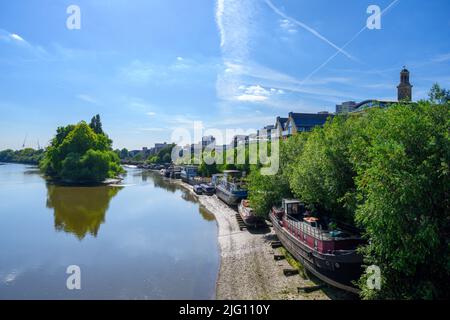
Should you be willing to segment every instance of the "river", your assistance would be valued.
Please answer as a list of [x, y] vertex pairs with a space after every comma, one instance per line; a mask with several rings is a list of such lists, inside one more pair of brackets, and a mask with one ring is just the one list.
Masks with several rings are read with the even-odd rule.
[[[214, 217], [199, 205], [192, 195], [154, 173], [129, 168], [121, 186], [81, 187], [56, 186], [47, 183], [35, 167], [16, 164], [0, 165], [0, 299], [214, 299], [220, 259], [217, 237], [217, 226]], [[81, 289], [68, 290], [67, 279], [72, 275], [65, 272], [72, 264], [79, 267]]]

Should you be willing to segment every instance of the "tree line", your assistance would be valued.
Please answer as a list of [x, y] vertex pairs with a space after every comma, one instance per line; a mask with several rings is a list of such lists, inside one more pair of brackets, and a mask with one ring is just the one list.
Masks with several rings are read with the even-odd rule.
[[26, 148], [21, 150], [15, 150], [9, 149], [0, 151], [0, 162], [15, 163], [19, 163], [37, 165], [42, 159], [44, 155], [44, 150], [36, 150], [32, 148]]
[[376, 265], [381, 268], [382, 290], [378, 291], [367, 288], [365, 274], [360, 280], [361, 296], [366, 299], [432, 299], [449, 297], [448, 287], [450, 276], [450, 202], [449, 197], [450, 175], [450, 100], [430, 100], [412, 104], [398, 104], [385, 109], [372, 109], [360, 114], [339, 115], [329, 120], [323, 128], [317, 128], [311, 132], [296, 135], [281, 143], [280, 170], [275, 176], [262, 176], [258, 170], [252, 170], [248, 179], [250, 203], [259, 215], [266, 216], [272, 206], [278, 204], [282, 198], [295, 197], [306, 203], [314, 211], [358, 226], [367, 242], [360, 249], [366, 265]]
[[129, 162], [147, 164], [164, 164], [173, 162], [171, 156], [172, 150], [176, 144], [169, 144], [157, 152], [153, 154], [148, 154], [143, 150], [136, 153], [131, 153], [128, 149], [124, 148], [120, 150], [116, 148], [115, 152], [118, 156], [124, 163]]

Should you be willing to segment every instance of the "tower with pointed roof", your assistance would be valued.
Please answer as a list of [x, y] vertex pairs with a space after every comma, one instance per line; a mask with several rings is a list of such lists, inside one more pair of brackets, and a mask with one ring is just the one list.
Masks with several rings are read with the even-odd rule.
[[412, 99], [412, 86], [409, 79], [410, 77], [410, 72], [404, 66], [400, 74], [400, 83], [397, 88], [398, 88], [398, 101], [406, 101], [410, 102]]

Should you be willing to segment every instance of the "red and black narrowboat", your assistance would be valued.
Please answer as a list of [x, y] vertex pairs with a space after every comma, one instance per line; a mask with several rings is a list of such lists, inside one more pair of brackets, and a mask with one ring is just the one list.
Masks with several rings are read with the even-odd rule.
[[270, 217], [275, 231], [283, 246], [313, 274], [323, 281], [332, 286], [354, 293], [359, 293], [358, 289], [353, 285], [353, 281], [358, 280], [363, 272], [362, 265], [363, 259], [356, 249], [363, 241], [356, 229], [336, 223], [329, 224], [325, 223], [326, 219], [322, 221], [318, 218], [312, 216], [306, 208], [304, 204], [297, 200], [290, 200], [284, 199], [282, 203], [282, 208], [273, 208], [270, 213]]

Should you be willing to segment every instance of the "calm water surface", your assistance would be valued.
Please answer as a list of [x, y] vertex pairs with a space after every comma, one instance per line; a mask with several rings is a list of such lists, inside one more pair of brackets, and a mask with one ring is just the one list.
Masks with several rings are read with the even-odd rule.
[[[215, 283], [219, 266], [219, 251], [217, 243], [217, 227], [213, 216], [200, 207], [193, 197], [178, 187], [165, 181], [159, 175], [129, 168], [122, 187], [64, 187], [47, 184], [35, 168], [23, 165], [9, 164], [0, 166], [0, 299], [214, 299]], [[68, 265], [78, 265], [81, 269], [81, 290], [67, 290], [66, 285]]]

